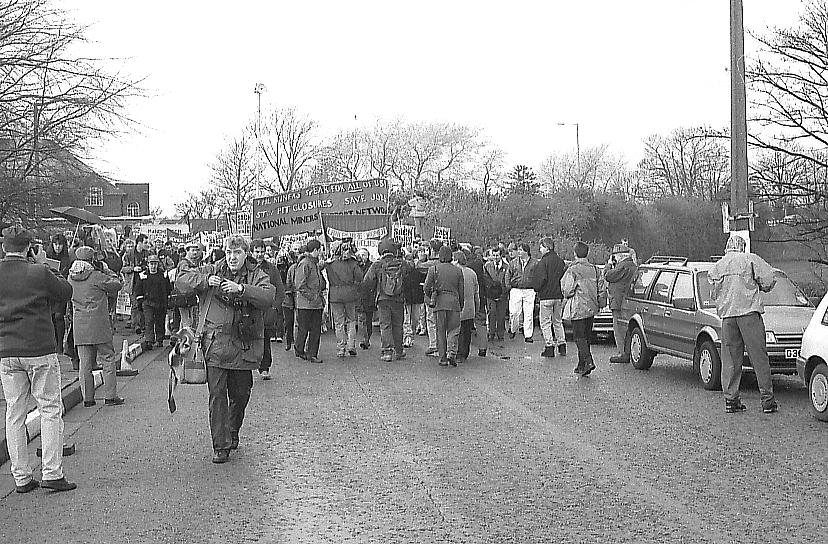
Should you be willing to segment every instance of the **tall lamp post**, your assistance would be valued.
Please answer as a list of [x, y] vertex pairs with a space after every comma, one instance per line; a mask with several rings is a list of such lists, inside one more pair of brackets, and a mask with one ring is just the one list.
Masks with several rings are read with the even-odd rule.
[[558, 125], [561, 126], [575, 126], [576, 130], [576, 151], [577, 169], [579, 181], [580, 181], [581, 175], [580, 147], [579, 140], [579, 123], [571, 123], [559, 122]]
[[[262, 83], [257, 83], [254, 87], [254, 92], [257, 96], [257, 111], [256, 134], [257, 145], [259, 142], [261, 128], [261, 95], [266, 90], [266, 86]], [[261, 150], [257, 148], [256, 155], [256, 195], [257, 197], [261, 196], [261, 165], [260, 156]]]

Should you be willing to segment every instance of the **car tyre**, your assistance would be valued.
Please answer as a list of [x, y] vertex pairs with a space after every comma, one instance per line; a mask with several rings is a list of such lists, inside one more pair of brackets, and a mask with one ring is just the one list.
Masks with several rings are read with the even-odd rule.
[[721, 390], [722, 386], [721, 381], [721, 359], [718, 351], [712, 341], [708, 340], [703, 340], [694, 353], [694, 368], [704, 389], [712, 391]]
[[828, 366], [824, 363], [819, 363], [814, 369], [809, 380], [809, 395], [811, 402], [811, 413], [818, 421], [828, 422]]
[[630, 356], [630, 362], [635, 369], [642, 370], [647, 370], [652, 366], [653, 360], [656, 353], [648, 348], [644, 339], [643, 333], [639, 327], [634, 327], [627, 339], [627, 351]]

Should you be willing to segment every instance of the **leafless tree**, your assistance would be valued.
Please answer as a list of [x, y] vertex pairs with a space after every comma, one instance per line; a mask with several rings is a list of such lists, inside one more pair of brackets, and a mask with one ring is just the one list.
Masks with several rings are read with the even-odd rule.
[[0, 218], [24, 218], [42, 213], [43, 209], [56, 204], [69, 188], [70, 171], [76, 164], [75, 156], [82, 156], [92, 141], [124, 130], [134, 125], [125, 112], [127, 99], [142, 95], [138, 82], [106, 70], [112, 61], [84, 55], [86, 44], [85, 29], [77, 24], [51, 0], [6, 0], [0, 4], [0, 149]]
[[210, 182], [217, 194], [218, 200], [226, 211], [247, 209], [251, 205], [256, 190], [257, 174], [256, 147], [254, 134], [248, 130], [229, 141], [224, 149], [219, 152], [215, 160], [211, 165], [212, 172]]
[[494, 192], [503, 188], [502, 181], [504, 177], [505, 153], [502, 149], [490, 145], [479, 148], [474, 164], [476, 166], [472, 178], [481, 183], [481, 193], [484, 200], [488, 202]]
[[541, 189], [547, 192], [554, 192], [562, 190], [583, 189], [595, 192], [606, 192], [626, 182], [629, 174], [625, 162], [609, 153], [607, 145], [596, 146], [581, 150], [580, 158], [573, 153], [552, 154], [542, 163], [539, 169], [539, 177]]
[[303, 179], [317, 151], [316, 131], [317, 123], [293, 108], [276, 108], [263, 121], [256, 134], [260, 151], [263, 155], [275, 181], [270, 188], [271, 192], [287, 192], [303, 185]]
[[185, 216], [191, 219], [212, 219], [220, 216], [221, 210], [221, 205], [218, 192], [215, 188], [209, 187], [201, 190], [197, 193], [188, 193], [185, 199], [181, 202], [175, 204], [175, 209], [178, 214]]

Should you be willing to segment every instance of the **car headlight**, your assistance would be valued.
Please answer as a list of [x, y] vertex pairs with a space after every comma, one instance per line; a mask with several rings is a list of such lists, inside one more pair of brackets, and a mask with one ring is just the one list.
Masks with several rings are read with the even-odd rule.
[[765, 336], [766, 344], [773, 344], [777, 343], [777, 340], [774, 333], [771, 331], [766, 331]]

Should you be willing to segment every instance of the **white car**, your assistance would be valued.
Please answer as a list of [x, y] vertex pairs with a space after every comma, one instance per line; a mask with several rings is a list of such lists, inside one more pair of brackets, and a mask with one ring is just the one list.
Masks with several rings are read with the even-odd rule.
[[828, 292], [819, 304], [806, 329], [803, 336], [800, 352], [797, 358], [797, 373], [807, 386], [811, 403], [811, 413], [818, 420], [828, 422]]

